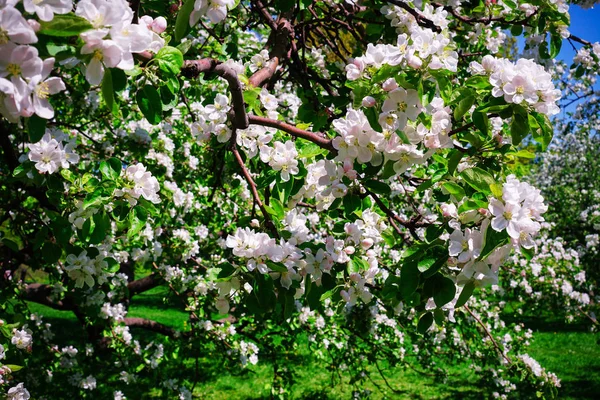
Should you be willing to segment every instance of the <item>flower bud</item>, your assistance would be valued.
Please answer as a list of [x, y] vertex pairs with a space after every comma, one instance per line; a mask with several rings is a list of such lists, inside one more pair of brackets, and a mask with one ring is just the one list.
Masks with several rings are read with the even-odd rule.
[[361, 240], [361, 248], [362, 246], [363, 250], [366, 250], [373, 246], [374, 242], [373, 239], [369, 238], [368, 238]]
[[27, 20], [27, 21], [30, 26], [36, 33], [40, 30], [41, 26], [39, 22], [35, 20], [29, 19], [31, 20]]
[[153, 21], [154, 21], [152, 17], [147, 15], [145, 15], [139, 18], [140, 22], [142, 22], [150, 29], [151, 29]]
[[256, 228], [258, 228], [260, 225], [259, 221], [256, 219], [252, 219], [250, 222], [250, 226]]
[[407, 58], [407, 62], [409, 66], [415, 69], [417, 69], [421, 68], [422, 64], [422, 60], [418, 57], [413, 54], [411, 54], [409, 53], [406, 58]]
[[375, 106], [376, 104], [376, 99], [371, 96], [367, 96], [363, 98], [362, 102], [362, 106], [366, 108], [370, 108]]
[[154, 32], [158, 34], [159, 34], [165, 31], [167, 27], [167, 22], [165, 18], [161, 16], [159, 16], [152, 22], [152, 26], [151, 27]]
[[351, 255], [355, 253], [355, 248], [352, 246], [346, 246], [348, 247], [344, 248], [344, 252], [348, 255]]
[[442, 213], [444, 217], [452, 218], [456, 218], [458, 217], [456, 205], [448, 203], [445, 203], [441, 205], [441, 207]]
[[382, 87], [384, 91], [391, 91], [399, 87], [395, 79], [393, 78], [388, 78], [387, 80], [383, 82]]

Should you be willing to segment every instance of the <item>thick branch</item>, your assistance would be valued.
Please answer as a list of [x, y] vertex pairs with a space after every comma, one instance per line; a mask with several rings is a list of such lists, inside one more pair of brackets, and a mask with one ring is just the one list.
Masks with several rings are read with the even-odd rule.
[[127, 285], [129, 293], [130, 298], [140, 293], [144, 292], [160, 285], [160, 282], [158, 278], [155, 274], [151, 274], [145, 277], [131, 282]]
[[276, 128], [289, 134], [295, 137], [302, 138], [312, 142], [329, 151], [334, 154], [337, 154], [337, 150], [333, 146], [331, 140], [327, 138], [320, 132], [316, 133], [303, 130], [282, 121], [267, 118], [253, 115], [248, 115], [250, 124], [266, 126]]
[[227, 80], [232, 98], [232, 104], [234, 113], [233, 122], [234, 128], [241, 129], [245, 129], [249, 126], [248, 117], [246, 112], [242, 86], [234, 70], [214, 59], [201, 59], [199, 60], [186, 60], [181, 71], [182, 75], [191, 78], [195, 78], [201, 73], [214, 73]]
[[155, 321], [142, 318], [125, 318], [124, 321], [125, 325], [132, 327], [137, 327], [149, 330], [163, 335], [172, 337], [178, 332], [172, 328], [165, 325], [159, 323]]
[[[263, 18], [269, 18], [269, 25], [274, 24], [275, 28], [272, 31], [268, 41], [272, 45], [269, 53], [270, 59], [266, 66], [254, 73], [249, 79], [249, 84], [255, 87], [261, 87], [273, 77], [280, 63], [289, 57], [290, 45], [290, 39], [293, 38], [293, 27], [289, 20], [282, 17], [275, 23], [267, 13], [267, 16], [263, 16]], [[263, 7], [259, 0], [257, 2], [260, 6], [258, 7]], [[260, 8], [261, 10], [265, 10], [264, 8]]]
[[22, 291], [23, 299], [29, 301], [41, 304], [57, 310], [70, 311], [74, 311], [75, 309], [74, 304], [67, 298], [61, 301], [54, 302], [51, 297], [53, 287], [50, 285], [37, 283], [33, 283], [27, 285], [24, 291]]

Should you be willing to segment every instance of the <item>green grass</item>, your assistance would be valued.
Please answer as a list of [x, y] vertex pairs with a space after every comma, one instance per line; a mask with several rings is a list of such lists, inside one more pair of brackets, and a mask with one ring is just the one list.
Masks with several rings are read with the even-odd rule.
[[[554, 321], [543, 321], [532, 319], [525, 322], [534, 332], [534, 339], [528, 353], [550, 371], [556, 373], [563, 383], [559, 394], [561, 399], [597, 399], [600, 392], [600, 350], [596, 335], [584, 331], [582, 326], [570, 326]], [[387, 383], [377, 373], [373, 365], [372, 381], [367, 385], [374, 399], [480, 399], [486, 397], [486, 392], [478, 384], [477, 375], [466, 366], [450, 367], [448, 371], [450, 376], [445, 382], [435, 381], [432, 377], [423, 375], [410, 369], [391, 368], [382, 365]], [[196, 387], [195, 394], [204, 399], [269, 399], [273, 373], [272, 367], [268, 362], [246, 369], [241, 376], [222, 374], [223, 369], [209, 356], [200, 360], [202, 380]], [[307, 345], [303, 342], [301, 356], [296, 363], [295, 382], [289, 397], [295, 399], [330, 399], [351, 398], [353, 387], [347, 382], [340, 382], [336, 370], [326, 370], [316, 359], [312, 358]], [[166, 302], [162, 299], [169, 294], [166, 287], [158, 287], [133, 298], [128, 316], [148, 318], [178, 329], [184, 328], [188, 314], [179, 310], [183, 307], [176, 298], [169, 298]], [[71, 312], [58, 311], [41, 305], [30, 303], [31, 310], [41, 314], [53, 325], [56, 335], [55, 339], [60, 345], [82, 343], [85, 339], [85, 333]], [[134, 336], [149, 337], [146, 331], [138, 329], [132, 331]]]

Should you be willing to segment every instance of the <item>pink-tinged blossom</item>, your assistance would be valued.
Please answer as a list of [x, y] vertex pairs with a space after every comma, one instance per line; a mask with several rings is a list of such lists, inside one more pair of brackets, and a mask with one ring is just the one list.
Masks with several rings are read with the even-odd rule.
[[18, 10], [10, 5], [0, 9], [0, 47], [11, 42], [18, 44], [29, 44], [36, 43], [38, 39], [37, 38], [35, 32]]
[[66, 14], [70, 12], [73, 6], [72, 0], [23, 0], [23, 5], [26, 12], [31, 13], [36, 13], [41, 21], [50, 21], [54, 18], [54, 14]]
[[30, 80], [29, 85], [32, 95], [32, 106], [36, 114], [42, 118], [49, 119], [53, 118], [54, 114], [54, 110], [48, 99], [49, 96], [60, 92], [66, 89], [65, 85], [59, 77], [49, 77], [50, 74], [54, 65], [54, 58], [49, 58], [43, 61], [43, 68], [41, 74], [36, 76]]
[[123, 51], [113, 40], [104, 40], [104, 37], [108, 34], [108, 30], [104, 29], [100, 29], [81, 33], [81, 37], [85, 43], [81, 50], [81, 54], [92, 54], [91, 59], [86, 67], [85, 75], [88, 82], [92, 85], [99, 85], [103, 79], [106, 67], [113, 68], [118, 66], [122, 59]]

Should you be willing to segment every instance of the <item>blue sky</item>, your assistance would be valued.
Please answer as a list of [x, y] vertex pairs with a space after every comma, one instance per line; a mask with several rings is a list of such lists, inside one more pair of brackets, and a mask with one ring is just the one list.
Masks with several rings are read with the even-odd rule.
[[[592, 9], [583, 9], [578, 6], [571, 5], [569, 11], [571, 18], [571, 25], [568, 30], [574, 35], [592, 42], [600, 41], [600, 5], [599, 5]], [[558, 58], [564, 60], [569, 66], [575, 54], [575, 53], [571, 45], [565, 40], [562, 45]], [[576, 47], [580, 48], [581, 44], [575, 43]]]

